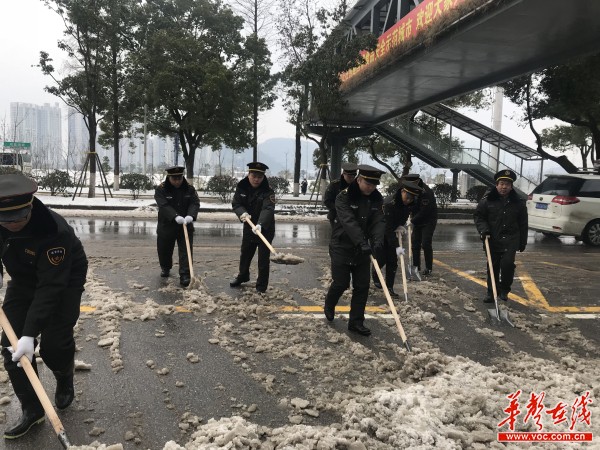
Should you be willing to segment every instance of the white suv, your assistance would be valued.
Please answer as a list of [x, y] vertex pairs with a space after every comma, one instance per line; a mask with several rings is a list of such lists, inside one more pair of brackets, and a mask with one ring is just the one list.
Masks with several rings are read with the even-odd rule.
[[529, 228], [547, 235], [565, 235], [574, 236], [588, 245], [600, 246], [600, 174], [580, 174], [548, 175], [546, 179], [529, 194], [527, 204]]

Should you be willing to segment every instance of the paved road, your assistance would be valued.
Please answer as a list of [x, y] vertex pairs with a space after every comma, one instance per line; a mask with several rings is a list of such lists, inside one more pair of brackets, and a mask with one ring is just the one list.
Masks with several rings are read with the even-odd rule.
[[[90, 257], [92, 270], [77, 333], [80, 350], [75, 358], [92, 366], [90, 371], [77, 372], [77, 402], [60, 416], [73, 444], [84, 445], [96, 439], [107, 444], [121, 442], [126, 449], [160, 449], [169, 440], [186, 443], [195, 420], [242, 415], [271, 428], [289, 423], [295, 416], [288, 399], [309, 398], [314, 390], [327, 390], [309, 357], [305, 359], [297, 348], [317, 347], [331, 358], [338, 358], [319, 337], [327, 326], [320, 309], [327, 284], [329, 226], [325, 223], [312, 224], [279, 223], [274, 246], [280, 250], [304, 257], [308, 262], [295, 266], [272, 265], [270, 288], [266, 297], [253, 296], [253, 288], [230, 289], [227, 282], [235, 275], [242, 227], [237, 223], [197, 223], [194, 246], [196, 274], [202, 277], [207, 288], [197, 295], [179, 288], [176, 276], [160, 280], [155, 247], [155, 221], [138, 220], [70, 219]], [[462, 355], [484, 364], [494, 364], [521, 351], [536, 357], [557, 361], [566, 353], [598, 358], [599, 306], [596, 295], [600, 288], [599, 249], [591, 249], [568, 239], [560, 241], [531, 235], [527, 251], [519, 256], [512, 306], [517, 329], [491, 327], [481, 300], [484, 293], [485, 259], [477, 236], [472, 225], [440, 225], [436, 233], [434, 276], [426, 283], [409, 283], [409, 304], [396, 303], [413, 348], [432, 344], [449, 355]], [[372, 338], [349, 336], [369, 352], [394, 354], [391, 344], [402, 346], [381, 291], [370, 292]], [[61, 448], [48, 423], [16, 442], [0, 442], [1, 449]], [[303, 414], [299, 420], [305, 424], [331, 424], [340, 418], [324, 409], [319, 415]], [[18, 416], [15, 400], [1, 407], [0, 419], [11, 422]], [[42, 366], [39, 374], [52, 399], [54, 384], [52, 375]], [[335, 320], [331, 327], [345, 337], [345, 320]], [[564, 318], [579, 312], [591, 313], [593, 318]], [[269, 345], [267, 337], [283, 347], [277, 354]], [[282, 331], [291, 338], [289, 343], [276, 342]], [[1, 383], [2, 395], [11, 394], [10, 384]], [[294, 359], [285, 354], [285, 347], [294, 348]], [[423, 324], [423, 319], [433, 316], [435, 324]], [[499, 331], [503, 337], [501, 344], [493, 333]], [[342, 374], [338, 383], [346, 383]]]

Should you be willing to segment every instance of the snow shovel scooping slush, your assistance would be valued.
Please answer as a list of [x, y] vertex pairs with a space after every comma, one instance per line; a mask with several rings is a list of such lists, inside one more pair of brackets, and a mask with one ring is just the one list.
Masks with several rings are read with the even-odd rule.
[[[61, 444], [66, 449], [72, 446], [70, 443], [64, 428], [45, 391], [31, 363], [27, 356], [22, 356], [19, 361], [27, 376], [45, 412], [48, 417]], [[8, 338], [13, 349], [17, 348], [18, 341], [17, 337], [2, 308], [0, 306], [0, 326]]]
[[196, 279], [194, 275], [190, 244], [189, 240], [189, 236], [187, 227], [187, 223], [184, 223], [183, 226], [185, 240], [187, 252], [188, 261], [190, 273], [190, 284], [186, 287], [189, 289], [193, 289], [199, 286], [200, 280]]
[[268, 241], [260, 231], [255, 229], [256, 227], [248, 217], [244, 220], [251, 226], [252, 230], [257, 230], [256, 233], [259, 237], [271, 252], [272, 254], [271, 261], [277, 264], [296, 265], [304, 262], [304, 259], [290, 254], [286, 254], [278, 253], [272, 245]]
[[392, 299], [389, 293], [385, 280], [378, 263], [376, 259], [371, 254], [371, 261], [375, 269], [382, 287], [385, 296], [393, 316], [399, 332], [402, 341], [404, 345], [409, 352], [411, 351], [407, 338], [401, 323], [396, 309]]
[[486, 235], [485, 240], [485, 245], [488, 267], [489, 272], [491, 281], [495, 307], [487, 310], [491, 320], [497, 322], [499, 325], [503, 320], [514, 328], [514, 324], [510, 321], [506, 307], [502, 308], [499, 306], [494, 272], [489, 244], [489, 235]]

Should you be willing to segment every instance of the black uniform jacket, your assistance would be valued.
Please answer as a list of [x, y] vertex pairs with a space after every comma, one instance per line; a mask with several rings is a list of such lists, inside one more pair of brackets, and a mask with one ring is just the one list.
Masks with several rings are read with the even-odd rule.
[[334, 263], [358, 263], [361, 258], [369, 257], [360, 253], [360, 244], [368, 239], [372, 244], [376, 242], [383, 242], [385, 227], [383, 208], [383, 198], [377, 189], [367, 196], [362, 194], [356, 180], [337, 196], [335, 203], [337, 219], [333, 225], [330, 246], [330, 255]]
[[[275, 225], [274, 215], [276, 202], [275, 193], [270, 187], [266, 176], [256, 190], [251, 186], [247, 176], [238, 183], [232, 202], [232, 209], [239, 218], [245, 211], [249, 214], [254, 225], [261, 224], [261, 233], [266, 237], [274, 237]], [[244, 224], [244, 234], [251, 232], [251, 228], [246, 221]]]
[[336, 212], [335, 203], [337, 195], [343, 190], [347, 188], [348, 186], [342, 174], [340, 179], [332, 181], [327, 188], [325, 193], [323, 197], [323, 202], [328, 210], [327, 219], [331, 222], [332, 227], [336, 217]]
[[495, 188], [493, 188], [486, 193], [479, 203], [474, 214], [475, 224], [479, 233], [490, 232], [490, 249], [493, 251], [516, 251], [520, 249], [524, 250], [527, 243], [528, 229], [528, 216], [525, 201], [519, 197], [515, 191], [511, 190], [505, 202]]
[[385, 237], [388, 245], [394, 246], [394, 248], [398, 247], [399, 243], [395, 229], [396, 230], [399, 226], [405, 226], [411, 211], [413, 214], [418, 213], [418, 198], [412, 203], [408, 205], [404, 205], [402, 201], [401, 190], [398, 190], [395, 195], [387, 197], [384, 201], [385, 233]]
[[155, 193], [154, 198], [159, 208], [158, 217], [158, 226], [161, 227], [168, 224], [173, 224], [178, 226], [174, 220], [177, 215], [184, 217], [189, 215], [196, 221], [200, 206], [199, 198], [194, 187], [189, 184], [184, 177], [181, 187], [176, 189], [169, 181], [168, 176], [160, 185], [155, 188]]
[[37, 336], [46, 325], [61, 297], [61, 292], [68, 287], [83, 288], [86, 281], [88, 262], [82, 245], [79, 239], [63, 217], [50, 210], [38, 199], [34, 198], [30, 221], [21, 231], [13, 233], [0, 226], [0, 235], [1, 257], [0, 272], [4, 273], [4, 267], [11, 278], [11, 282], [22, 288], [31, 288], [32, 302], [28, 312], [22, 334], [26, 336]]
[[438, 219], [436, 199], [432, 189], [423, 183], [422, 187], [424, 190], [414, 202], [418, 202], [418, 209], [413, 214], [411, 222], [414, 226], [424, 226]]

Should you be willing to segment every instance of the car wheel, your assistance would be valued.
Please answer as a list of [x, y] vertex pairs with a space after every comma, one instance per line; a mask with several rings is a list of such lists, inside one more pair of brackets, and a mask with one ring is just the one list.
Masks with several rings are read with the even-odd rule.
[[600, 220], [594, 220], [587, 225], [582, 234], [582, 239], [585, 244], [593, 246], [600, 246]]

